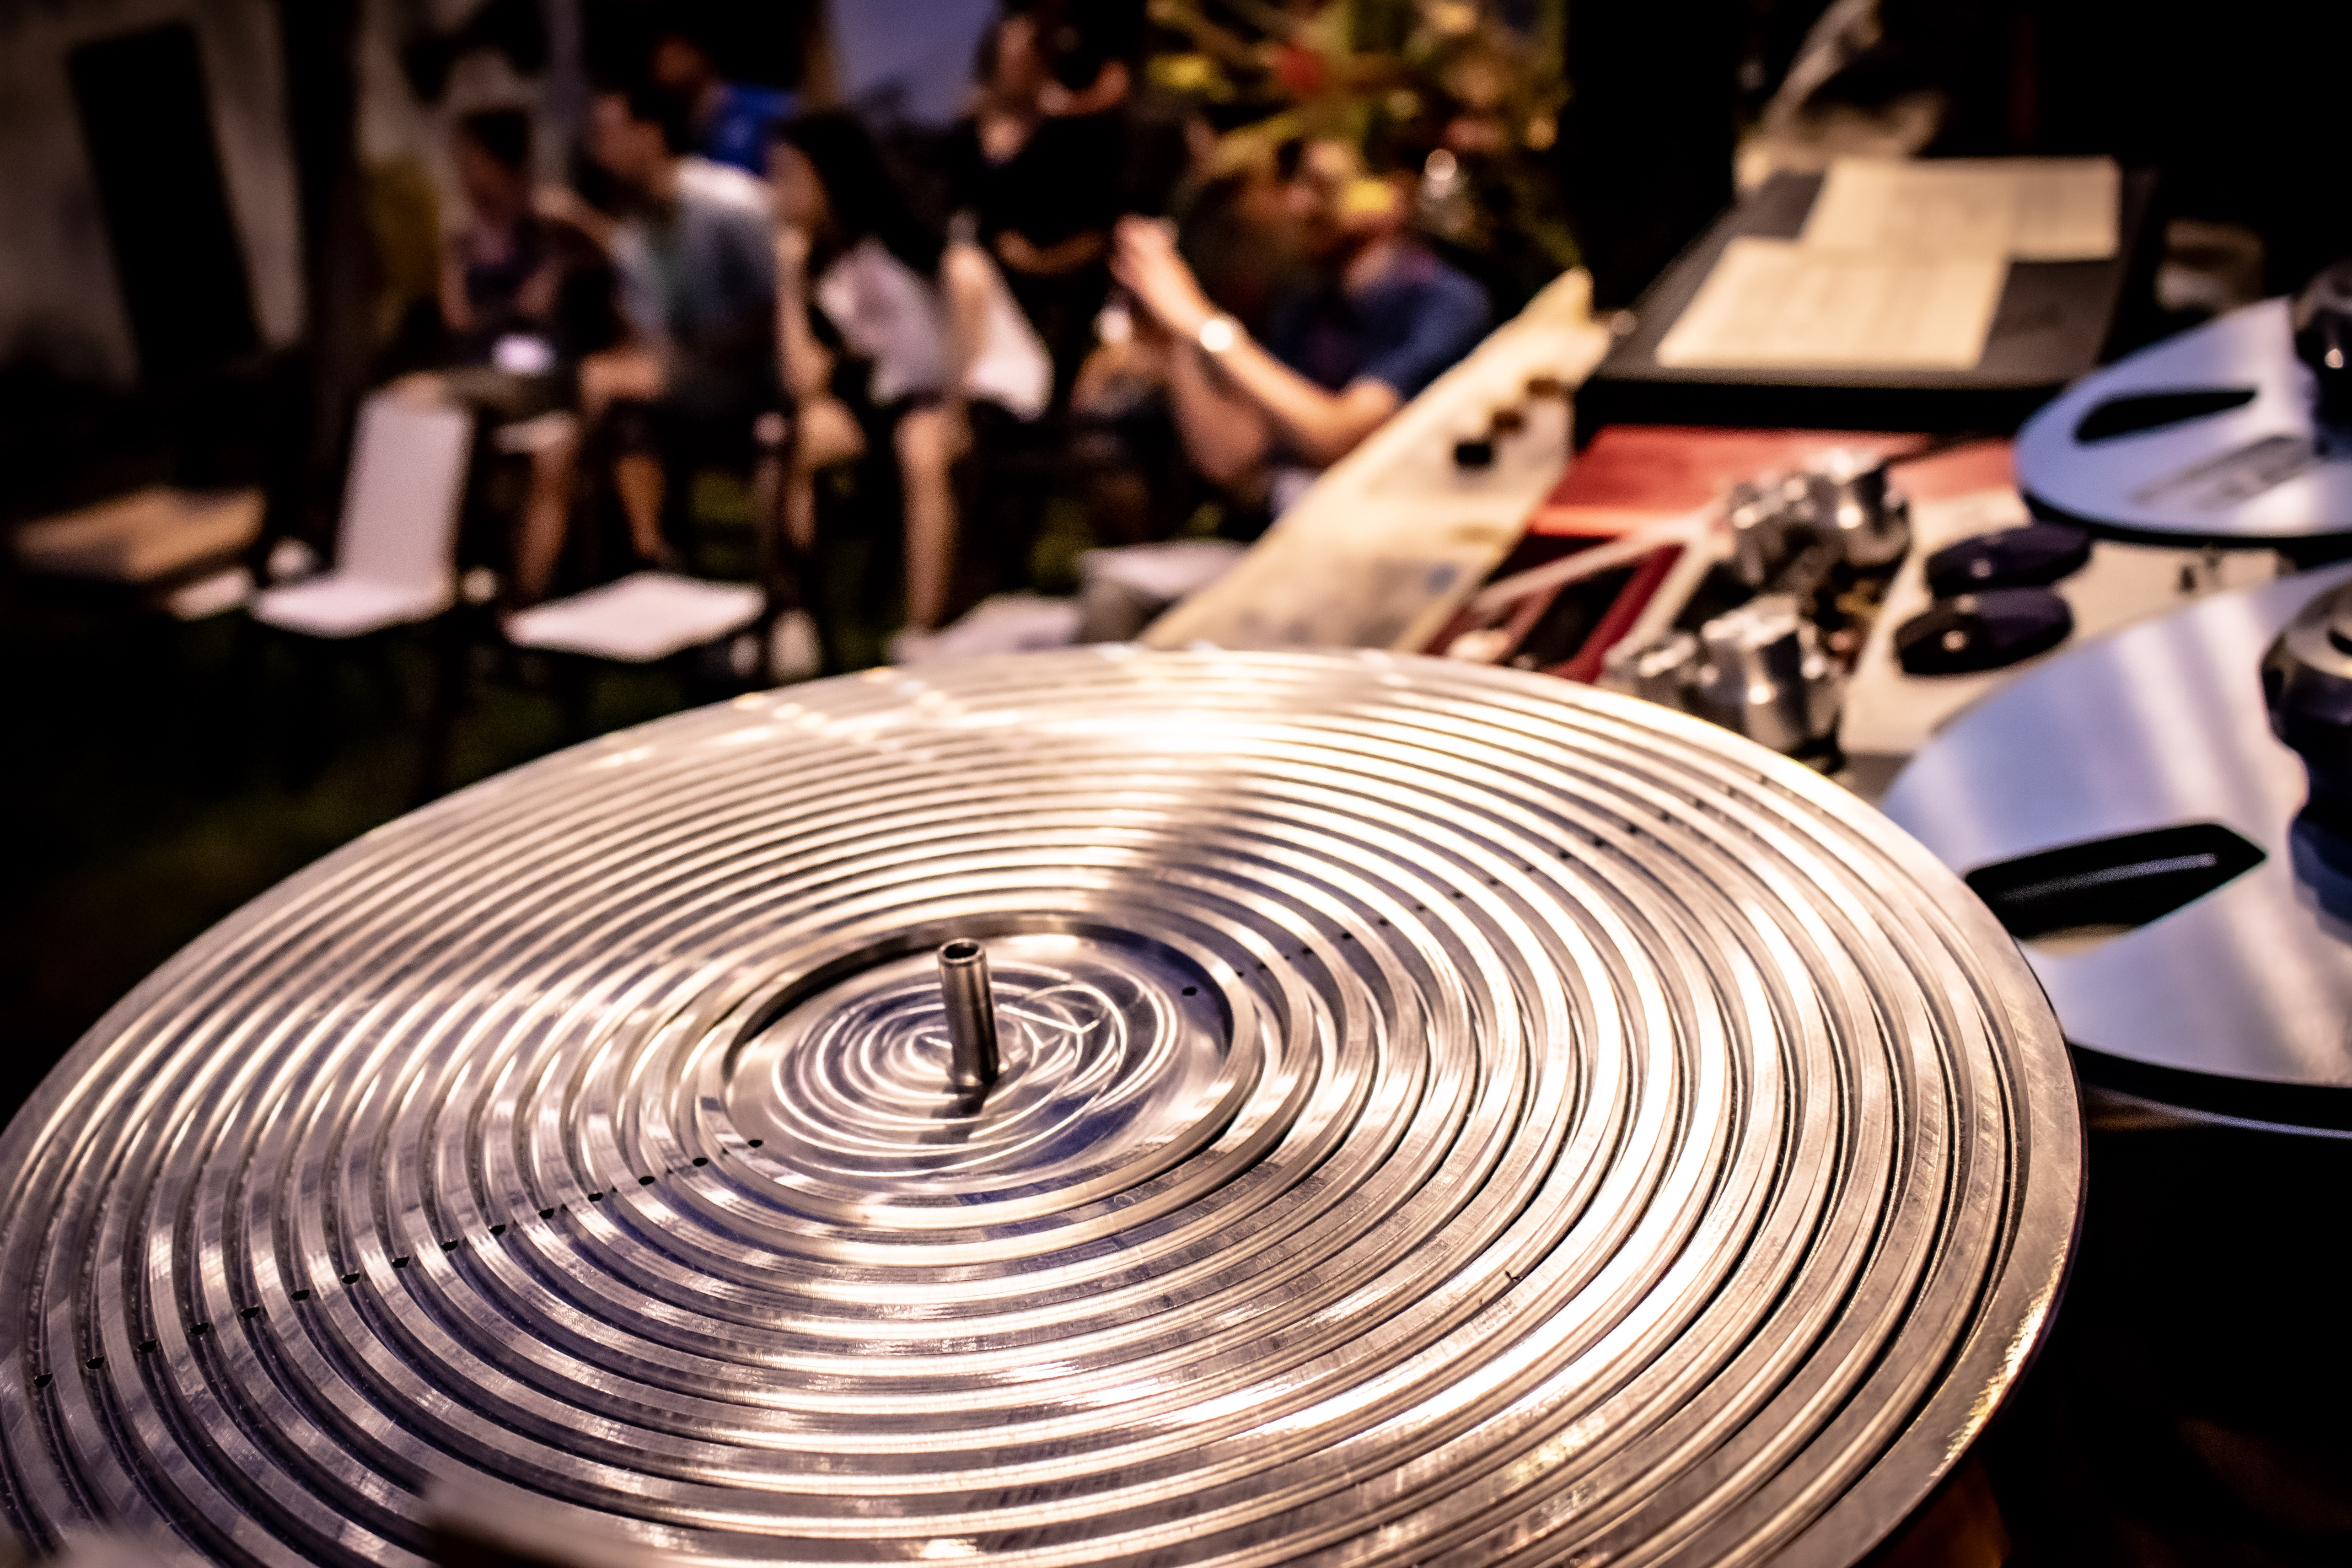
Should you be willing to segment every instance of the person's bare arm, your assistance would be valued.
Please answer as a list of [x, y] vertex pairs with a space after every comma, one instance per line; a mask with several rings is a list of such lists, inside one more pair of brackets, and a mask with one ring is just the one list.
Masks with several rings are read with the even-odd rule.
[[1016, 232], [1007, 231], [998, 237], [996, 248], [1001, 260], [1014, 270], [1032, 276], [1058, 276], [1072, 272], [1099, 258], [1108, 247], [1105, 235], [1096, 231], [1082, 232], [1042, 247]]
[[984, 349], [988, 322], [988, 311], [996, 286], [989, 259], [977, 244], [957, 240], [949, 244], [941, 258], [940, 277], [950, 327], [950, 365], [948, 395], [954, 400], [962, 399], [968, 376]]
[[1214, 356], [1214, 373], [1265, 415], [1302, 458], [1316, 468], [1327, 467], [1347, 455], [1397, 411], [1402, 403], [1393, 388], [1377, 379], [1360, 378], [1336, 393], [1327, 391], [1289, 368], [1238, 331], [1232, 347]]
[[1173, 416], [1189, 458], [1212, 482], [1229, 488], [1244, 487], [1262, 470], [1273, 445], [1273, 432], [1265, 415], [1251, 401], [1236, 393], [1210, 369], [1193, 343], [1171, 341], [1166, 351], [1167, 383]]
[[834, 357], [816, 339], [809, 322], [809, 286], [806, 270], [812, 243], [806, 231], [788, 224], [779, 229], [776, 241], [776, 314], [780, 377], [796, 400], [804, 402], [824, 395], [834, 369]]
[[615, 403], [657, 401], [669, 387], [673, 350], [661, 328], [661, 314], [641, 258], [616, 256], [616, 303], [625, 335], [622, 343], [584, 356], [579, 366], [578, 384], [583, 414], [592, 421], [599, 418]]
[[466, 290], [463, 257], [455, 243], [444, 246], [438, 281], [438, 300], [445, 325], [451, 333], [462, 336], [475, 330], [476, 322]]
[[941, 257], [940, 278], [950, 326], [946, 398], [964, 446], [969, 444], [969, 428], [964, 414], [970, 374], [985, 349], [989, 310], [999, 283], [986, 252], [974, 240], [952, 239]]
[[[1396, 412], [1401, 401], [1393, 388], [1378, 380], [1361, 379], [1334, 394], [1286, 366], [1235, 328], [1227, 345], [1213, 353], [1200, 346], [1202, 328], [1222, 315], [1202, 293], [1163, 226], [1130, 218], [1119, 225], [1112, 270], [1179, 343], [1192, 345], [1192, 353], [1178, 354], [1171, 378], [1182, 420], [1187, 381], [1225, 393], [1224, 402], [1244, 401], [1307, 461], [1320, 468], [1339, 460]], [[1211, 444], [1232, 432], [1230, 417], [1210, 413], [1210, 404], [1194, 392]]]
[[553, 318], [562, 279], [562, 268], [557, 262], [551, 260], [541, 265], [525, 282], [519, 292], [517, 303], [520, 312], [530, 321], [543, 324]]
[[542, 220], [569, 227], [601, 253], [611, 253], [618, 226], [614, 219], [593, 206], [569, 187], [550, 185], [539, 188], [533, 195], [533, 209]]
[[807, 491], [808, 476], [829, 465], [856, 458], [866, 449], [863, 433], [855, 417], [829, 390], [835, 357], [817, 340], [810, 325], [807, 268], [811, 241], [805, 230], [788, 225], [779, 228], [776, 240], [777, 341], [780, 378], [795, 403], [797, 429], [793, 451], [793, 493], [786, 512], [794, 540], [803, 543], [814, 535]]

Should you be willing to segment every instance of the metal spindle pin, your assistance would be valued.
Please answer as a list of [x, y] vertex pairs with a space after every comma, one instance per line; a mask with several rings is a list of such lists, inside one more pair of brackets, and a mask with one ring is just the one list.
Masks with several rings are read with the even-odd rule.
[[937, 955], [951, 1052], [952, 1083], [965, 1092], [983, 1092], [999, 1076], [997, 1017], [986, 953], [980, 942], [957, 938], [941, 945]]

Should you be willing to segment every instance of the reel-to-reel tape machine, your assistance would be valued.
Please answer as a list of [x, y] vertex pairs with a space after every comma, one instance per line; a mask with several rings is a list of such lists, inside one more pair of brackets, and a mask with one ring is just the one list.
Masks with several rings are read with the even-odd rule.
[[2167, 544], [2273, 547], [2298, 558], [2334, 559], [2352, 529], [2352, 263], [2324, 270], [2297, 299], [2275, 298], [2236, 310], [2084, 376], [2027, 421], [2017, 438], [2019, 485], [2035, 510], [2117, 537]]
[[[2352, 827], [2330, 826], [2352, 717], [2352, 618], [2335, 608], [2343, 568], [2328, 567], [2206, 601], [2066, 652], [1966, 711], [1922, 748], [1885, 801], [1888, 812], [1970, 879], [2026, 944], [2090, 1079], [2104, 1089], [2198, 1119], [2305, 1132], [2352, 1130]], [[2267, 546], [2305, 565], [2342, 557], [2352, 537], [2352, 262], [2324, 269], [2303, 292], [2236, 310], [2084, 378], [2027, 424], [2017, 443], [2018, 481], [2032, 506], [2109, 535], [2209, 547]]]

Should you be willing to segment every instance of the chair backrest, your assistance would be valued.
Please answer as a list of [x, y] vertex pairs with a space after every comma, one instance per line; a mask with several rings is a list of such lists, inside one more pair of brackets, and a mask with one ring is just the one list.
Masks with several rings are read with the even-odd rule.
[[453, 577], [455, 542], [471, 444], [472, 415], [460, 407], [422, 406], [400, 395], [381, 391], [365, 399], [360, 416], [339, 531], [336, 571], [350, 577], [405, 588], [444, 588]]

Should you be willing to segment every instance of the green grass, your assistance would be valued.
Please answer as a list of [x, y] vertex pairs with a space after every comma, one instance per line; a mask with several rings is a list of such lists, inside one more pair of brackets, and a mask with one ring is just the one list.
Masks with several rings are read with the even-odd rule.
[[[8, 1113], [84, 1031], [152, 970], [236, 909], [319, 858], [407, 810], [413, 803], [433, 672], [432, 647], [421, 629], [387, 635], [378, 655], [240, 630], [241, 616], [179, 624], [118, 593], [15, 576], [0, 566], [0, 681], [8, 694], [6, 743], [0, 750], [0, 1114]], [[478, 650], [464, 685], [467, 699], [453, 730], [447, 783], [457, 788], [555, 750], [571, 737], [543, 663]], [[880, 662], [899, 614], [896, 538], [847, 527], [827, 537], [814, 589], [835, 635], [835, 666], [854, 670]], [[693, 490], [698, 571], [714, 578], [751, 579], [756, 560], [749, 489], [723, 474], [702, 474]], [[592, 735], [651, 719], [709, 698], [673, 669], [602, 667], [592, 679], [585, 731]], [[1057, 497], [1031, 562], [1034, 582], [1051, 591], [1075, 585], [1078, 554], [1097, 542], [1081, 505]]]
[[[79, 1036], [154, 967], [234, 910], [314, 859], [408, 809], [413, 802], [431, 676], [430, 647], [419, 631], [388, 637], [380, 660], [283, 638], [240, 648], [238, 616], [181, 625], [99, 593], [22, 581], [0, 584], [0, 664], [14, 700], [0, 798], [8, 842], [0, 860], [0, 1096], [11, 1109]], [[478, 668], [453, 733], [449, 782], [460, 786], [553, 750], [566, 740], [562, 705], [520, 669]], [[590, 729], [599, 732], [677, 710], [696, 695], [667, 669], [604, 668], [591, 681]], [[321, 720], [318, 737], [306, 742], [297, 710]]]

